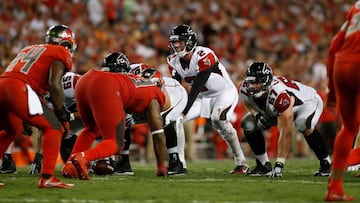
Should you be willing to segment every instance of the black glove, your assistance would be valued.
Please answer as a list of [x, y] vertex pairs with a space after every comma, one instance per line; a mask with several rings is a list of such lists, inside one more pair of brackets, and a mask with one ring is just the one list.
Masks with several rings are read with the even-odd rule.
[[31, 136], [33, 131], [32, 130], [32, 125], [31, 127], [28, 123], [24, 122], [23, 123], [23, 134], [27, 136]]
[[268, 121], [266, 117], [265, 119], [265, 116], [260, 113], [258, 113], [255, 115], [255, 119], [258, 127], [263, 130], [269, 129], [272, 126], [270, 126]]
[[54, 110], [55, 114], [59, 120], [59, 121], [63, 123], [64, 122], [69, 122], [70, 120], [70, 113], [66, 110], [64, 106], [59, 110]]

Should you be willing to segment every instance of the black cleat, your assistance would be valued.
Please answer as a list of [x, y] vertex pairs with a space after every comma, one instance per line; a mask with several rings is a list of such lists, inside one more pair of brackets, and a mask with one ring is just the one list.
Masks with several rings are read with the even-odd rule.
[[272, 172], [272, 167], [270, 162], [266, 162], [265, 165], [262, 165], [256, 158], [256, 166], [251, 169], [251, 170], [246, 173], [247, 176], [270, 176]]
[[326, 160], [321, 160], [320, 162], [320, 166], [319, 171], [316, 172], [315, 171], [314, 176], [318, 176], [325, 177], [329, 176], [331, 171], [331, 164]]
[[[130, 176], [135, 174], [134, 173], [132, 170], [128, 156], [129, 155], [120, 155], [119, 160], [115, 163], [114, 170], [114, 175], [126, 175]], [[125, 157], [126, 156], [128, 157]]]
[[2, 163], [0, 169], [0, 173], [3, 174], [10, 174], [17, 173], [17, 171], [15, 163], [12, 158], [12, 155], [10, 154], [4, 154], [3, 156]]
[[169, 163], [167, 170], [168, 170], [168, 175], [171, 176], [185, 175], [186, 174], [186, 170], [183, 166], [182, 162], [179, 160], [170, 160]]

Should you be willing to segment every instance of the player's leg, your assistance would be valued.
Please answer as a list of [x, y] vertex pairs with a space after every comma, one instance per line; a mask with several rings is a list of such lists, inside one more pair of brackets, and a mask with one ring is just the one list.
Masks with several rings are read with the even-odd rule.
[[250, 112], [246, 114], [245, 114], [241, 121], [241, 126], [244, 131], [244, 134], [249, 145], [253, 152], [256, 159], [256, 166], [251, 169], [247, 174], [247, 175], [252, 176], [268, 176], [271, 174], [272, 168], [271, 164], [269, 160], [268, 155], [266, 151], [266, 146], [265, 141], [262, 130], [257, 127], [254, 116]]
[[230, 171], [230, 173], [237, 174], [242, 174], [247, 172], [248, 168], [247, 162], [241, 147], [237, 133], [237, 132], [230, 122], [230, 118], [233, 113], [238, 101], [238, 95], [236, 91], [224, 90], [222, 95], [216, 98], [212, 99], [210, 105], [213, 106], [211, 116], [211, 120], [215, 129], [218, 131], [221, 136], [226, 142], [232, 151], [234, 158], [235, 164], [236, 166], [234, 170]]
[[355, 137], [358, 133], [360, 121], [360, 109], [358, 105], [360, 102], [360, 97], [359, 82], [358, 80], [360, 72], [357, 71], [358, 67], [357, 63], [341, 63], [342, 66], [339, 66], [340, 63], [335, 63], [334, 76], [334, 82], [336, 90], [336, 94], [337, 108], [338, 108], [343, 122], [343, 126], [336, 136], [334, 146], [332, 169], [331, 175], [329, 179], [328, 188], [325, 198], [326, 201], [351, 200], [354, 198], [345, 194], [343, 186], [343, 177], [349, 153], [352, 147]]
[[303, 133], [306, 141], [310, 148], [312, 149], [319, 161], [320, 165], [319, 171], [314, 173], [315, 176], [329, 176], [331, 169], [331, 160], [323, 137], [320, 133], [315, 127], [317, 124], [321, 114], [323, 110], [323, 104], [321, 98], [317, 94], [317, 97], [302, 106], [297, 113], [295, 120], [295, 125], [299, 131]]

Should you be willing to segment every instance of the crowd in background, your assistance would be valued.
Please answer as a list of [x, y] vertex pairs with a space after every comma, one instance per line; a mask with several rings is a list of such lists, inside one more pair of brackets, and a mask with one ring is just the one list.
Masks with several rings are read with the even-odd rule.
[[53, 24], [66, 24], [76, 33], [78, 48], [74, 55], [74, 65], [81, 69], [86, 70], [100, 65], [105, 55], [111, 52], [120, 51], [126, 53], [131, 63], [143, 62], [159, 68], [166, 68], [166, 57], [169, 53], [168, 40], [170, 32], [174, 26], [184, 23], [189, 24], [197, 33], [199, 45], [207, 46], [213, 49], [227, 69], [237, 85], [241, 80], [250, 61], [261, 60], [268, 62], [272, 67], [276, 74], [283, 75], [314, 87], [323, 92], [326, 85], [326, 62], [328, 47], [332, 38], [338, 30], [345, 17], [346, 12], [353, 2], [346, 0], [254, 0], [250, 1], [232, 0], [223, 1], [219, 0], [176, 0], [172, 1], [160, 0], [11, 0], [2, 0], [0, 4], [0, 67], [4, 68], [21, 48], [29, 44], [43, 43], [46, 30]]

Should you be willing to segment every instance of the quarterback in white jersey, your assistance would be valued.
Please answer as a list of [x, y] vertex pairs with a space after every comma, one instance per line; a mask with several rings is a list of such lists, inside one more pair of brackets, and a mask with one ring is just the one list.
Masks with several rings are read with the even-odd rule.
[[191, 120], [200, 117], [210, 118], [214, 126], [233, 152], [236, 168], [230, 172], [233, 173], [244, 174], [248, 168], [245, 157], [241, 148], [237, 134], [229, 120], [238, 102], [238, 95], [236, 87], [230, 78], [225, 68], [216, 55], [212, 50], [206, 47], [196, 45], [197, 41], [195, 32], [187, 25], [179, 25], [174, 28], [170, 35], [169, 43], [173, 53], [172, 55], [168, 56], [167, 60], [172, 77], [179, 81], [185, 81], [191, 85], [191, 89], [188, 96], [188, 101], [186, 106], [182, 112], [183, 121]]
[[[176, 122], [178, 118], [181, 114], [185, 107], [187, 103], [187, 93], [184, 87], [176, 80], [170, 77], [161, 76], [163, 83], [162, 85], [166, 90], [170, 98], [171, 106], [167, 111], [161, 112], [162, 117], [164, 118], [164, 122], [166, 139], [167, 151], [169, 155], [169, 159], [168, 172], [169, 175], [176, 175], [185, 173], [187, 167], [185, 159], [185, 135], [183, 126], [183, 122]], [[130, 72], [139, 76], [142, 72], [142, 76], [150, 77], [154, 69], [147, 65], [142, 63], [136, 64], [130, 64]], [[146, 70], [149, 71], [148, 74], [143, 72]], [[180, 159], [181, 164], [176, 160]]]
[[[320, 162], [320, 170], [313, 175], [320, 176], [328, 176], [330, 172], [330, 159], [321, 135], [315, 128], [323, 109], [322, 99], [317, 93], [315, 89], [296, 81], [286, 79], [285, 77], [275, 76], [272, 75], [272, 70], [269, 65], [263, 62], [254, 62], [248, 67], [245, 79], [240, 88], [240, 98], [249, 111], [243, 118], [241, 124], [248, 142], [255, 154], [257, 166], [247, 173], [251, 176], [271, 175], [273, 177], [282, 177], [282, 172], [285, 161], [289, 154], [291, 143], [291, 135], [293, 123], [298, 131], [304, 134], [306, 140], [310, 147], [315, 153]], [[278, 145], [277, 159], [273, 171], [266, 153], [265, 144], [262, 131], [277, 125], [280, 135]]]

